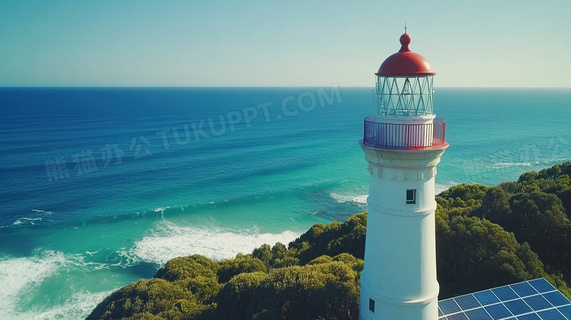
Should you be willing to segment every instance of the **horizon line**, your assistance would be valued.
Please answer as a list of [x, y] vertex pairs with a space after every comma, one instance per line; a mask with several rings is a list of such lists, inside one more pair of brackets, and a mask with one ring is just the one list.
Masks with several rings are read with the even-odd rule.
[[[53, 89], [78, 89], [85, 88], [83, 89], [94, 88], [142, 88], [171, 88], [175, 89], [196, 88], [239, 88], [243, 89], [250, 88], [319, 88], [335, 86], [347, 88], [375, 88], [375, 85], [367, 86], [354, 86], [350, 85], [346, 86], [341, 86], [335, 83], [329, 85], [311, 86], [312, 85], [288, 86], [166, 86], [162, 85], [152, 86], [151, 85], [139, 86], [119, 85], [121, 86], [103, 86], [99, 85], [91, 86], [18, 86], [0, 86], [0, 89], [36, 88]], [[497, 86], [493, 87], [491, 86], [435, 86], [435, 88], [456, 89], [571, 89], [571, 86]]]

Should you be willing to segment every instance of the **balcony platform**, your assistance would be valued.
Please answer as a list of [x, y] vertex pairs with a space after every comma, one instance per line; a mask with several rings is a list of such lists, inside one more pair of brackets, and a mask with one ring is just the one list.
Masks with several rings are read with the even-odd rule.
[[435, 118], [431, 121], [424, 123], [406, 123], [406, 119], [403, 119], [400, 124], [393, 121], [386, 121], [381, 117], [370, 116], [364, 120], [364, 136], [360, 143], [366, 146], [379, 149], [394, 150], [406, 150], [411, 151], [420, 150], [445, 148], [449, 145], [445, 140], [445, 122], [443, 119]]

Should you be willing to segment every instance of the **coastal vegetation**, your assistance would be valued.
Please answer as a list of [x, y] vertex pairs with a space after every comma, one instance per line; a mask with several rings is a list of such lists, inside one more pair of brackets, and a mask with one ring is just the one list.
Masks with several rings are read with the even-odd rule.
[[[175, 258], [159, 269], [153, 279], [140, 280], [114, 292], [98, 305], [87, 319], [297, 319], [358, 319], [359, 278], [363, 263], [367, 213], [358, 213], [342, 223], [316, 224], [290, 244], [263, 245], [249, 254], [239, 254], [234, 259], [214, 261], [199, 255]], [[436, 222], [438, 277], [440, 285], [440, 299], [501, 285], [540, 277], [544, 277], [569, 298], [571, 293], [567, 285], [571, 279], [571, 220], [571, 161], [537, 172], [524, 173], [516, 182], [508, 182], [492, 187], [474, 184], [454, 186], [437, 196]]]

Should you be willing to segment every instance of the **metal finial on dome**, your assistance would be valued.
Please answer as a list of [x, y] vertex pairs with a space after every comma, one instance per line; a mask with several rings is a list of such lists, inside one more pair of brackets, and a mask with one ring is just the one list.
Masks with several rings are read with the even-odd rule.
[[405, 32], [400, 38], [399, 40], [401, 44], [401, 50], [400, 48], [399, 52], [405, 52], [410, 51], [409, 46], [407, 45], [409, 45], [411, 41], [411, 37]]

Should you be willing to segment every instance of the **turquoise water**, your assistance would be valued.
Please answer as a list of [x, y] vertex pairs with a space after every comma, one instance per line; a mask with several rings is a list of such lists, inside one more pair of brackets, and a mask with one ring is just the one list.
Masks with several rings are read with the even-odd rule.
[[[289, 242], [315, 223], [342, 220], [364, 209], [368, 187], [367, 164], [357, 143], [362, 134], [363, 118], [375, 112], [371, 88], [347, 88], [335, 86], [320, 88], [283, 88], [19, 89], [0, 88], [0, 206], [0, 302], [0, 319], [75, 319], [85, 317], [97, 303], [113, 290], [138, 279], [152, 277], [159, 266], [170, 258], [197, 253], [216, 259], [229, 258], [240, 252], [247, 252], [264, 243]], [[446, 120], [446, 138], [450, 145], [438, 168], [437, 187], [440, 191], [454, 184], [475, 182], [490, 185], [517, 178], [523, 172], [544, 168], [571, 158], [571, 89], [455, 89], [441, 88], [434, 95], [434, 109], [437, 116]]]

